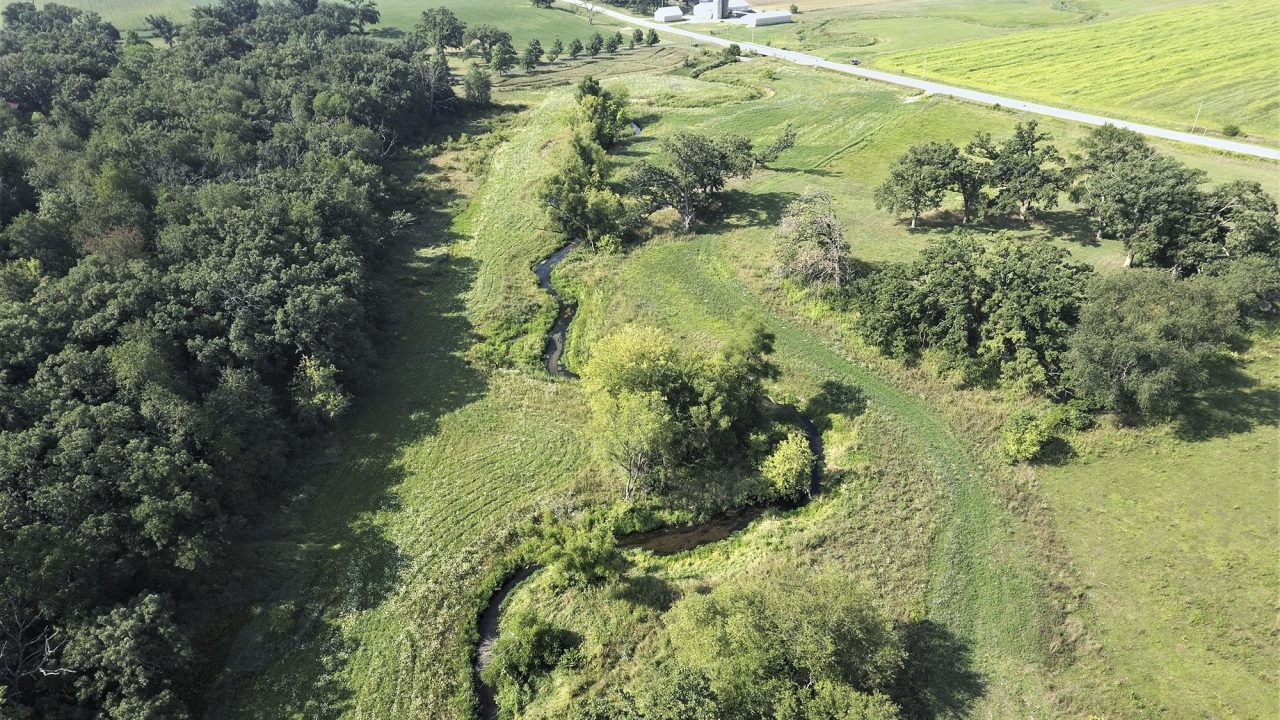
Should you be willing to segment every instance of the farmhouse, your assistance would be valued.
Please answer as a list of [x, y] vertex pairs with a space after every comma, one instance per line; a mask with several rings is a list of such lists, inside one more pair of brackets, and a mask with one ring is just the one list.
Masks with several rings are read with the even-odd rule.
[[664, 7], [658, 9], [654, 15], [655, 21], [667, 23], [672, 22], [677, 22], [683, 20], [684, 16], [680, 8], [676, 7]]

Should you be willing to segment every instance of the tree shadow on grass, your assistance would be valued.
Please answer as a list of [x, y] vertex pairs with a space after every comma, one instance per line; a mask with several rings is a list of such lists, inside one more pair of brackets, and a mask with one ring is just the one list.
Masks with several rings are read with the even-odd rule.
[[676, 598], [676, 591], [667, 581], [654, 575], [645, 575], [636, 576], [624, 576], [612, 590], [613, 597], [630, 603], [634, 605], [646, 607], [662, 612], [668, 610]]
[[718, 202], [721, 210], [708, 225], [715, 231], [719, 231], [747, 227], [774, 227], [779, 223], [788, 206], [799, 196], [794, 192], [775, 192], [757, 193], [735, 188], [726, 190], [720, 194]]
[[1073, 210], [1044, 211], [1039, 219], [1045, 229], [1054, 237], [1066, 239], [1083, 246], [1095, 247], [1101, 245], [1096, 236], [1096, 231], [1090, 219], [1083, 213]]
[[1189, 400], [1175, 427], [1175, 432], [1180, 439], [1188, 441], [1201, 441], [1248, 432], [1262, 424], [1273, 425], [1280, 421], [1280, 388], [1263, 386], [1259, 381], [1245, 374], [1239, 366], [1225, 362], [1211, 369], [1215, 384]]
[[357, 649], [342, 629], [351, 615], [381, 606], [401, 583], [405, 559], [374, 517], [399, 505], [398, 489], [408, 474], [400, 460], [404, 450], [439, 432], [440, 418], [484, 395], [486, 376], [463, 361], [463, 352], [474, 343], [474, 331], [466, 315], [465, 298], [477, 275], [474, 261], [449, 255], [446, 245], [454, 240], [447, 211], [456, 201], [449, 191], [409, 181], [422, 167], [404, 167], [395, 202], [418, 217], [413, 230], [390, 245], [382, 274], [390, 279], [385, 290], [384, 358], [343, 427], [326, 440], [337, 448], [331, 453], [312, 452], [293, 459], [289, 473], [308, 478], [291, 510], [254, 519], [268, 528], [257, 541], [232, 546], [227, 563], [227, 582], [196, 611], [206, 617], [198, 642], [202, 657], [191, 701], [195, 714], [210, 718], [340, 717], [349, 712], [352, 696], [345, 664]]
[[815, 425], [824, 432], [831, 429], [830, 415], [838, 414], [853, 418], [861, 415], [866, 411], [867, 405], [865, 395], [861, 387], [855, 384], [834, 380], [824, 380], [819, 387], [819, 392], [811, 397], [806, 403], [803, 409], [804, 414], [812, 419]]
[[964, 716], [976, 700], [985, 694], [986, 684], [980, 674], [973, 669], [970, 644], [952, 633], [941, 624], [927, 619], [906, 624], [903, 630], [907, 655], [906, 663], [891, 694], [894, 700], [903, 710], [903, 716], [912, 720], [931, 720], [939, 717]]

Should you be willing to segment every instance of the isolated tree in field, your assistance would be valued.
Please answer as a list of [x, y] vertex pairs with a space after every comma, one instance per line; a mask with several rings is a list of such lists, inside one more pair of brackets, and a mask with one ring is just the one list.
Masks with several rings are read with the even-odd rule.
[[889, 176], [875, 192], [875, 206], [895, 213], [906, 212], [911, 214], [911, 228], [915, 228], [922, 213], [940, 207], [944, 195], [951, 182], [952, 167], [959, 151], [952, 144], [937, 142], [929, 142], [912, 146], [890, 167]]
[[380, 20], [380, 12], [377, 7], [376, 0], [345, 0], [346, 4], [350, 6], [353, 10], [353, 21], [356, 27], [358, 33], [362, 35], [366, 33], [366, 26], [377, 24]]
[[534, 39], [528, 45], [521, 58], [521, 65], [526, 72], [532, 72], [539, 63], [543, 54], [543, 51], [538, 40]]
[[659, 43], [660, 39], [655, 29], [650, 28], [645, 35], [645, 44], [649, 46], [653, 46]]
[[1234, 310], [1216, 290], [1211, 278], [1178, 280], [1161, 270], [1137, 270], [1101, 277], [1092, 284], [1066, 357], [1066, 365], [1074, 391], [1086, 399], [1122, 413], [1145, 418], [1161, 418], [1174, 414], [1191, 395], [1209, 385], [1212, 365], [1226, 352], [1225, 344], [1236, 331]]
[[831, 197], [823, 191], [807, 191], [789, 205], [776, 232], [778, 265], [781, 274], [803, 283], [811, 283], [841, 288], [851, 279], [851, 269], [848, 243], [832, 209]]
[[594, 57], [600, 53], [604, 46], [604, 38], [600, 33], [596, 32], [590, 38], [587, 45], [587, 54]]
[[761, 472], [770, 483], [779, 498], [793, 500], [810, 493], [813, 468], [816, 457], [812, 451], [804, 434], [794, 431], [781, 441], [761, 466]]
[[175, 39], [179, 33], [179, 27], [164, 15], [150, 15], [145, 18], [145, 22], [151, 27], [156, 36], [161, 38], [168, 47], [172, 47]]
[[988, 161], [987, 179], [997, 192], [990, 202], [998, 212], [1015, 213], [1025, 223], [1041, 210], [1056, 207], [1060, 194], [1066, 189], [1068, 177], [1063, 159], [1055, 146], [1049, 143], [1053, 139], [1049, 134], [1039, 132], [1036, 119], [1016, 125], [1013, 137], [996, 146], [989, 133], [980, 132], [967, 148], [967, 153]]
[[584, 51], [583, 45], [579, 39], [575, 38], [571, 41], [568, 50], [571, 59], [577, 59]]
[[[431, 47], [442, 50], [446, 48], [460, 48], [465, 45], [466, 27], [448, 7], [432, 7], [422, 12], [420, 20], [416, 26], [416, 30], [421, 33]], [[501, 36], [487, 36], [486, 41], [493, 42], [500, 40]]]
[[633, 49], [636, 45], [640, 45], [644, 44], [644, 31], [639, 28], [635, 28], [631, 34], [631, 42]]
[[504, 39], [494, 48], [490, 62], [493, 68], [499, 73], [504, 74], [515, 67], [518, 57], [516, 51], [509, 41]]
[[464, 91], [467, 100], [473, 104], [482, 106], [487, 105], [491, 102], [491, 87], [492, 81], [490, 73], [477, 64], [472, 64], [464, 80]]
[[775, 162], [781, 154], [795, 145], [797, 134], [792, 123], [787, 123], [782, 132], [774, 141], [754, 155], [753, 161], [758, 165], [767, 167], [769, 163]]
[[623, 42], [623, 38], [620, 32], [616, 32], [605, 40], [605, 50], [611, 54], [618, 52]]
[[463, 35], [463, 46], [469, 49], [474, 47], [478, 56], [489, 59], [494, 48], [502, 41], [511, 42], [511, 35], [490, 24], [480, 24], [467, 27]]
[[561, 40], [557, 37], [553, 41], [550, 47], [546, 52], [546, 56], [549, 62], [554, 63], [564, 52], [564, 46]]
[[671, 160], [667, 166], [660, 167], [643, 160], [635, 165], [626, 184], [643, 199], [650, 211], [670, 206], [680, 214], [684, 228], [690, 229], [698, 213], [708, 208], [716, 196], [732, 177], [750, 177], [754, 160], [750, 141], [742, 136], [730, 135], [716, 139], [691, 131], [680, 131], [663, 141], [662, 148]]
[[629, 99], [624, 88], [606, 89], [593, 76], [587, 76], [577, 85], [578, 106], [570, 119], [570, 124], [576, 129], [586, 134], [602, 147], [607, 148], [612, 146], [630, 123], [629, 106]]

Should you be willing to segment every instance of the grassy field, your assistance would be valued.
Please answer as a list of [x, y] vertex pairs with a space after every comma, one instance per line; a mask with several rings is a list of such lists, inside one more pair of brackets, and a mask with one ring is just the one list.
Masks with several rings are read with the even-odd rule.
[[[504, 567], [512, 527], [533, 509], [561, 495], [586, 462], [577, 427], [585, 419], [575, 385], [551, 381], [539, 373], [479, 371], [462, 360], [475, 338], [473, 319], [504, 299], [533, 301], [536, 290], [529, 267], [553, 241], [537, 229], [529, 185], [543, 166], [524, 162], [557, 136], [565, 95], [536, 105], [499, 136], [509, 138], [489, 158], [491, 181], [478, 190], [467, 209], [450, 225], [437, 196], [421, 200], [423, 237], [405, 253], [395, 340], [376, 387], [360, 404], [331, 453], [306, 489], [293, 523], [238, 550], [246, 558], [243, 582], [256, 585], [262, 595], [227, 633], [233, 639], [208, 712], [214, 718], [465, 717], [470, 703], [469, 655], [475, 611]], [[437, 171], [462, 180], [470, 172], [461, 165]], [[536, 356], [541, 337], [528, 343]]]
[[1042, 102], [1154, 122], [1178, 129], [1190, 129], [1202, 100], [1199, 127], [1218, 133], [1226, 124], [1236, 124], [1247, 134], [1276, 144], [1280, 137], [1280, 2], [1236, 0], [1144, 15], [1080, 27], [1056, 28], [878, 57], [876, 66]]
[[[489, 23], [503, 28], [512, 33], [514, 44], [520, 49], [532, 39], [539, 39], [545, 47], [557, 36], [567, 44], [572, 38], [588, 39], [593, 32], [609, 33], [622, 29], [622, 24], [601, 15], [592, 27], [566, 6], [549, 9], [537, 9], [527, 0], [382, 0], [376, 4], [381, 14], [381, 22], [370, 30], [374, 36], [390, 38], [398, 37], [417, 23], [423, 10], [429, 7], [447, 6], [464, 22], [470, 24]], [[185, 22], [192, 8], [212, 1], [210, 0], [64, 0], [60, 4], [96, 12], [122, 29], [145, 29], [145, 16], [162, 13], [180, 23]], [[15, 0], [0, 0], [0, 6], [9, 4]]]
[[1115, 673], [1161, 703], [1149, 709], [1166, 714], [1201, 717], [1268, 717], [1274, 715], [1280, 674], [1276, 646], [1275, 590], [1280, 583], [1274, 554], [1280, 538], [1276, 509], [1278, 504], [1276, 424], [1280, 402], [1280, 339], [1261, 336], [1248, 354], [1245, 369], [1221, 390], [1208, 394], [1192, 426], [1151, 431], [1104, 429], [1079, 442], [1080, 456], [1067, 465], [1038, 470], [1038, 484], [1056, 507], [1062, 536], [1081, 565], [1090, 603], [1096, 610]]
[[[925, 371], [881, 360], [858, 345], [838, 318], [776, 286], [771, 274], [771, 227], [790, 198], [810, 185], [831, 189], [858, 258], [873, 262], [908, 259], [945, 230], [935, 222], [913, 233], [868, 200], [892, 157], [924, 138], [966, 139], [979, 127], [1002, 136], [1019, 116], [933, 97], [912, 103], [899, 91], [762, 60], [723, 68], [696, 79], [661, 72], [679, 63], [670, 48], [511, 75], [499, 85], [499, 101], [524, 108], [472, 143], [473, 148], [423, 169], [424, 177], [461, 182], [470, 201], [432, 196], [421, 198], [422, 238], [404, 253], [396, 336], [379, 382], [357, 409], [283, 523], [237, 550], [245, 568], [237, 579], [258, 599], [214, 631], [230, 639], [208, 715], [215, 718], [464, 717], [470, 702], [468, 664], [475, 613], [508, 560], [512, 528], [532, 508], [568, 502], [576, 488], [589, 485], [587, 450], [577, 430], [585, 412], [574, 384], [548, 380], [533, 366], [550, 304], [534, 286], [531, 265], [555, 247], [531, 193], [563, 135], [570, 81], [590, 71], [628, 86], [646, 133], [624, 145], [617, 159], [626, 164], [656, 152], [657, 139], [683, 126], [771, 137], [790, 119], [803, 117], [797, 147], [747, 185], [730, 189], [722, 219], [696, 236], [662, 236], [623, 256], [578, 257], [561, 268], [561, 280], [578, 294], [582, 306], [570, 334], [570, 364], [581, 361], [594, 339], [624, 321], [651, 321], [699, 347], [712, 348], [737, 327], [742, 310], [761, 319], [778, 335], [779, 397], [804, 400], [828, 379], [858, 384], [869, 402], [860, 418], [830, 418], [828, 464], [840, 487], [791, 518], [769, 518], [729, 544], [635, 569], [680, 592], [778, 554], [838, 563], [875, 585], [878, 598], [904, 616], [933, 620], [956, 663], [922, 670], [938, 677], [939, 707], [993, 717], [1099, 714], [1123, 718], [1200, 693], [1223, 707], [1249, 707], [1258, 686], [1244, 682], [1208, 688], [1203, 677], [1176, 675], [1189, 686], [1173, 691], [1139, 672], [1112, 679], [1109, 668], [1150, 663], [1191, 618], [1140, 614], [1146, 585], [1119, 587], [1117, 600], [1073, 607], [1069, 592], [1047, 588], [1106, 576], [1137, 563], [1177, 565], [1181, 581], [1210, 583], [1205, 566], [1176, 557], [1178, 546], [1217, 536], [1234, 552], [1254, 547], [1241, 527], [1211, 523], [1179, 525], [1153, 561], [1140, 540], [1106, 546], [1112, 557], [1096, 559], [1090, 547], [1067, 543], [1077, 570], [1045, 562], [1056, 534], [1019, 505], [1016, 474], [993, 465], [988, 447], [1004, 405], [992, 392], [954, 390]], [[1242, 571], [1236, 582], [1214, 588], [1232, 625], [1206, 624], [1198, 637], [1252, 669], [1270, 661], [1251, 614], [1235, 616], [1235, 606], [1255, 608], [1266, 588]], [[618, 648], [651, 632], [655, 613], [616, 614], [616, 598], [565, 597], [560, 613]], [[1032, 232], [1059, 232], [1073, 252], [1100, 267], [1117, 267], [1122, 253], [1115, 243], [1090, 244], [1074, 213], [1066, 209]], [[1184, 161], [1209, 169], [1215, 179], [1272, 177], [1276, 166], [1177, 148]], [[1061, 528], [1086, 528], [1095, 499], [1083, 473], [1076, 494], [1047, 492]], [[501, 333], [517, 371], [481, 371], [463, 361], [482, 334]], [[1263, 492], [1269, 466], [1256, 445], [1242, 444], [1231, 461], [1257, 469], [1251, 492]], [[1045, 123], [1067, 150], [1085, 131], [1063, 123]], [[1200, 463], [1210, 444], [1169, 440], [1169, 447]], [[1274, 527], [1274, 512], [1259, 506], [1254, 533]], [[1066, 666], [1067, 651], [1050, 649], [1063, 637], [1082, 655]], [[1182, 503], [1195, 503], [1198, 485], [1182, 483]], [[566, 675], [556, 697], [580, 688]]]
[[[770, 228], [788, 199], [811, 185], [832, 191], [858, 258], [872, 262], [910, 258], [938, 228], [912, 233], [870, 207], [868, 197], [890, 158], [911, 142], [933, 137], [959, 139], [976, 127], [1007, 128], [1015, 116], [935, 99], [903, 104], [900, 95], [871, 86], [848, 90], [835, 80], [778, 65], [769, 81], [758, 65], [744, 64], [703, 75], [702, 82], [761, 91], [705, 109], [692, 100], [673, 102], [652, 77], [624, 81], [631, 91], [660, 120], [645, 131], [656, 137], [686, 127], [771, 137], [789, 117], [806, 117], [797, 147], [745, 187], [729, 193], [726, 216], [695, 239], [675, 237], [649, 243], [622, 258], [582, 258], [564, 267], [562, 282], [579, 289], [582, 303], [570, 338], [570, 363], [582, 361], [595, 338], [622, 323], [636, 321], [664, 326], [695, 345], [712, 346], [739, 325], [738, 313], [745, 309], [764, 319], [778, 335], [784, 394], [804, 399], [822, 378], [852, 379], [866, 390], [878, 430], [918, 443], [913, 487], [940, 488], [919, 498], [937, 534], [927, 566], [927, 592], [913, 596], [910, 562], [867, 546], [847, 529], [882, 522], [885, 538], [904, 533], [895, 514], [862, 506], [863, 515], [834, 499], [807, 512], [814, 519], [761, 527], [759, 540], [743, 539], [745, 558], [758, 558], [767, 549], [805, 557], [848, 552], [850, 572], [866, 577], [868, 568], [895, 568], [888, 581], [893, 607], [923, 606], [970, 649], [974, 669], [988, 680], [976, 714], [1004, 717], [1034, 714], [1020, 702], [1120, 718], [1154, 709], [1180, 717], [1216, 716], [1231, 707], [1262, 715], [1274, 652], [1267, 649], [1266, 589], [1274, 586], [1274, 572], [1251, 574], [1276, 538], [1274, 429], [1263, 424], [1249, 433], [1206, 442], [1170, 439], [1165, 450], [1181, 456], [1193, 479], [1161, 486], [1161, 502], [1193, 507], [1206, 479], [1224, 460], [1215, 441], [1235, 449], [1227, 461], [1249, 469], [1240, 476], [1238, 491], [1253, 499], [1251, 524], [1240, 528], [1207, 517], [1153, 534], [1167, 537], [1156, 553], [1137, 531], [1104, 541], [1094, 529], [1098, 468], [1085, 465], [1045, 471], [1042, 483], [1069, 554], [1083, 581], [1056, 580], [1094, 595], [1096, 581], [1137, 565], [1150, 570], [1109, 598], [1055, 614], [1046, 599], [1028, 596], [1037, 581], [1008, 570], [1027, 560], [1033, 536], [1051, 556], [1058, 533], [1005, 511], [992, 487], [1008, 485], [982, 454], [971, 463], [964, 449], [972, 441], [983, 448], [1006, 410], [993, 394], [956, 390], [880, 362], [849, 339], [849, 332], [799, 297], [792, 303], [771, 279]], [[1044, 687], [1042, 658], [1023, 652], [1034, 632], [1074, 638], [1082, 657]], [[1220, 181], [1241, 176], [1267, 182], [1275, 167], [1167, 146]], [[735, 551], [725, 549], [702, 565], [644, 566], [636, 572], [656, 574], [676, 587], [714, 580]], [[901, 461], [902, 443], [867, 445], [831, 469], [854, 472], [862, 461], [884, 470]], [[1142, 612], [1153, 584], [1171, 609], [1217, 596], [1215, 619]], [[1151, 490], [1124, 472], [1144, 473], [1138, 459], [1122, 455], [1108, 471], [1108, 486], [1123, 487], [1130, 502]], [[1121, 248], [1062, 240], [1075, 254], [1106, 271], [1120, 268]], [[1247, 372], [1261, 375], [1261, 390], [1239, 410], [1257, 414], [1280, 385], [1262, 356], [1252, 357]], [[1202, 546], [1219, 564], [1258, 553], [1221, 585], [1205, 556], [1185, 562], [1181, 548]], [[1228, 683], [1193, 675], [1209, 649], [1231, 659], [1210, 677], [1241, 673]], [[1179, 650], [1189, 636], [1193, 644], [1179, 670], [1162, 675], [1151, 670], [1163, 652]], [[1054, 472], [1075, 473], [1077, 495], [1060, 494], [1048, 488]], [[620, 159], [627, 163], [653, 152], [657, 137], [631, 143]], [[1048, 126], [1068, 149], [1082, 130], [1061, 123]], [[1071, 232], [1070, 211], [1064, 211], [1049, 223], [1052, 232]], [[973, 554], [953, 562], [946, 559], [945, 547], [968, 547]], [[825, 542], [810, 545], [790, 538], [792, 533], [820, 535]], [[1114, 677], [1113, 667], [1145, 668]], [[1165, 521], [1156, 509], [1144, 523]], [[992, 597], [1018, 597], [1023, 599], [1003, 604]], [[878, 384], [868, 367], [893, 385]], [[961, 428], [960, 442], [944, 428]]]

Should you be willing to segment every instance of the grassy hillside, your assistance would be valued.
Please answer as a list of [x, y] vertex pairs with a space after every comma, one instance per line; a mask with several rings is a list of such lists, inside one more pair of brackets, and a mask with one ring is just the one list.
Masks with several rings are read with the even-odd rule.
[[[1120, 717], [1156, 708], [1179, 717], [1214, 715], [1229, 707], [1260, 709], [1258, 691], [1272, 683], [1263, 598], [1274, 574], [1240, 560], [1275, 539], [1275, 475], [1274, 430], [1262, 424], [1243, 436], [1231, 432], [1211, 443], [1170, 436], [1163, 446], [1192, 470], [1187, 480], [1162, 484], [1156, 505], [1194, 506], [1208, 476], [1225, 461], [1243, 468], [1224, 495], [1251, 498], [1256, 512], [1240, 527], [1210, 516], [1169, 529], [1159, 508], [1148, 512], [1139, 531], [1118, 511], [1109, 538], [1096, 527], [1098, 482], [1124, 490], [1121, 502], [1138, 502], [1150, 492], [1146, 454], [1122, 455], [1106, 467], [1068, 465], [1042, 474], [1054, 519], [1015, 518], [1003, 511], [991, 488], [1010, 482], [988, 464], [969, 478], [978, 496], [948, 495], [924, 478], [951, 478], [968, 442], [984, 446], [1005, 411], [997, 394], [952, 389], [880, 362], [860, 348], [827, 312], [777, 287], [771, 273], [771, 228], [785, 203], [808, 186], [831, 191], [857, 257], [870, 262], [908, 259], [939, 229], [911, 233], [870, 205], [869, 192], [883, 177], [887, 160], [911, 143], [930, 138], [961, 139], [980, 126], [1004, 133], [1017, 117], [948, 101], [901, 102], [901, 95], [874, 87], [842, 88], [840, 80], [778, 65], [771, 73], [750, 62], [704, 75], [705, 92], [691, 88], [683, 103], [660, 94], [650, 77], [625, 82], [658, 121], [621, 156], [626, 163], [651, 154], [662, 135], [684, 127], [771, 137], [790, 117], [805, 117], [797, 147], [746, 185], [729, 193], [724, 217], [692, 239], [677, 236], [651, 242], [621, 258], [594, 258], [564, 267], [561, 282], [579, 289], [582, 303], [570, 337], [570, 362], [581, 362], [596, 337], [629, 320], [661, 325], [697, 345], [712, 346], [740, 324], [737, 314], [745, 309], [763, 318], [778, 335], [784, 394], [809, 398], [820, 379], [851, 378], [867, 390], [877, 431], [901, 438], [884, 447], [864, 439], [831, 469], [854, 473], [863, 463], [893, 475], [900, 463], [923, 462], [907, 485], [919, 488], [920, 527], [908, 531], [875, 493], [860, 492], [855, 510], [842, 494], [781, 525], [765, 525], [742, 540], [742, 549], [717, 549], [712, 560], [643, 568], [677, 584], [714, 579], [731, 567], [774, 552], [844, 558], [850, 572], [892, 586], [883, 590], [894, 608], [951, 603], [939, 623], [963, 640], [988, 684], [977, 704], [996, 717], [1018, 716], [1015, 698], [1034, 704], [1064, 702], [1072, 711]], [[1025, 598], [1013, 612], [997, 601], [990, 607], [988, 592], [1011, 592], [1007, 567], [1039, 541], [1045, 555], [1054, 555], [1056, 522], [1086, 588], [1104, 577], [1117, 594], [1053, 620], [1037, 614]], [[1029, 642], [1018, 634], [1038, 622], [1045, 633], [1096, 633], [1081, 641], [1084, 658], [1053, 681], [1058, 690], [1049, 693], [1008, 663], [1038, 664], [1010, 648]], [[923, 568], [885, 548], [874, 549], [854, 530], [870, 524], [886, 537], [933, 531], [938, 539]], [[1227, 411], [1252, 418], [1280, 388], [1263, 355], [1248, 367], [1262, 385], [1222, 400]], [[1189, 151], [1182, 158], [1220, 181], [1235, 177], [1272, 178], [1275, 166]], [[1119, 269], [1123, 253], [1113, 242], [1091, 245], [1062, 240], [1078, 256], [1107, 271]], [[965, 591], [952, 590], [938, 555], [949, 542], [979, 549], [963, 562]], [[694, 97], [722, 92], [715, 87], [760, 87], [759, 96], [699, 108]], [[1209, 593], [1218, 596], [1214, 620], [1199, 614], [1178, 615], [1172, 608], [1205, 602]], [[931, 421], [966, 430], [960, 447], [928, 434]], [[1054, 472], [1074, 473], [1076, 494], [1059, 493], [1049, 487]], [[1066, 149], [1082, 131], [1063, 124], [1048, 126]], [[1213, 652], [1230, 659], [1200, 679], [1193, 672]], [[1155, 673], [1155, 659], [1167, 652], [1185, 653], [1172, 669]], [[1159, 588], [1169, 612], [1145, 613], [1153, 586]], [[1111, 577], [1137, 564], [1153, 570], [1125, 584]], [[1051, 217], [1050, 231], [1072, 233], [1070, 211]], [[1010, 531], [1013, 544], [982, 534], [990, 521]], [[867, 366], [911, 394], [867, 380]], [[1231, 582], [1217, 582], [1222, 563], [1234, 563]], [[920, 448], [925, 460], [902, 458], [905, 445]], [[1189, 561], [1181, 548], [1204, 547], [1201, 556]], [[916, 536], [890, 545], [909, 549], [921, 540]], [[807, 543], [796, 536], [821, 536], [823, 543]], [[928, 591], [911, 583], [923, 573]], [[1115, 677], [1114, 666], [1136, 669]], [[892, 499], [899, 490], [881, 488]]]
[[1280, 2], [1237, 0], [1138, 16], [1079, 27], [1057, 28], [882, 56], [876, 66], [1038, 101], [1152, 122], [1184, 130], [1192, 125], [1201, 100], [1205, 101], [1198, 125], [1216, 132], [1228, 124], [1237, 124], [1247, 133], [1272, 142], [1280, 142]]

